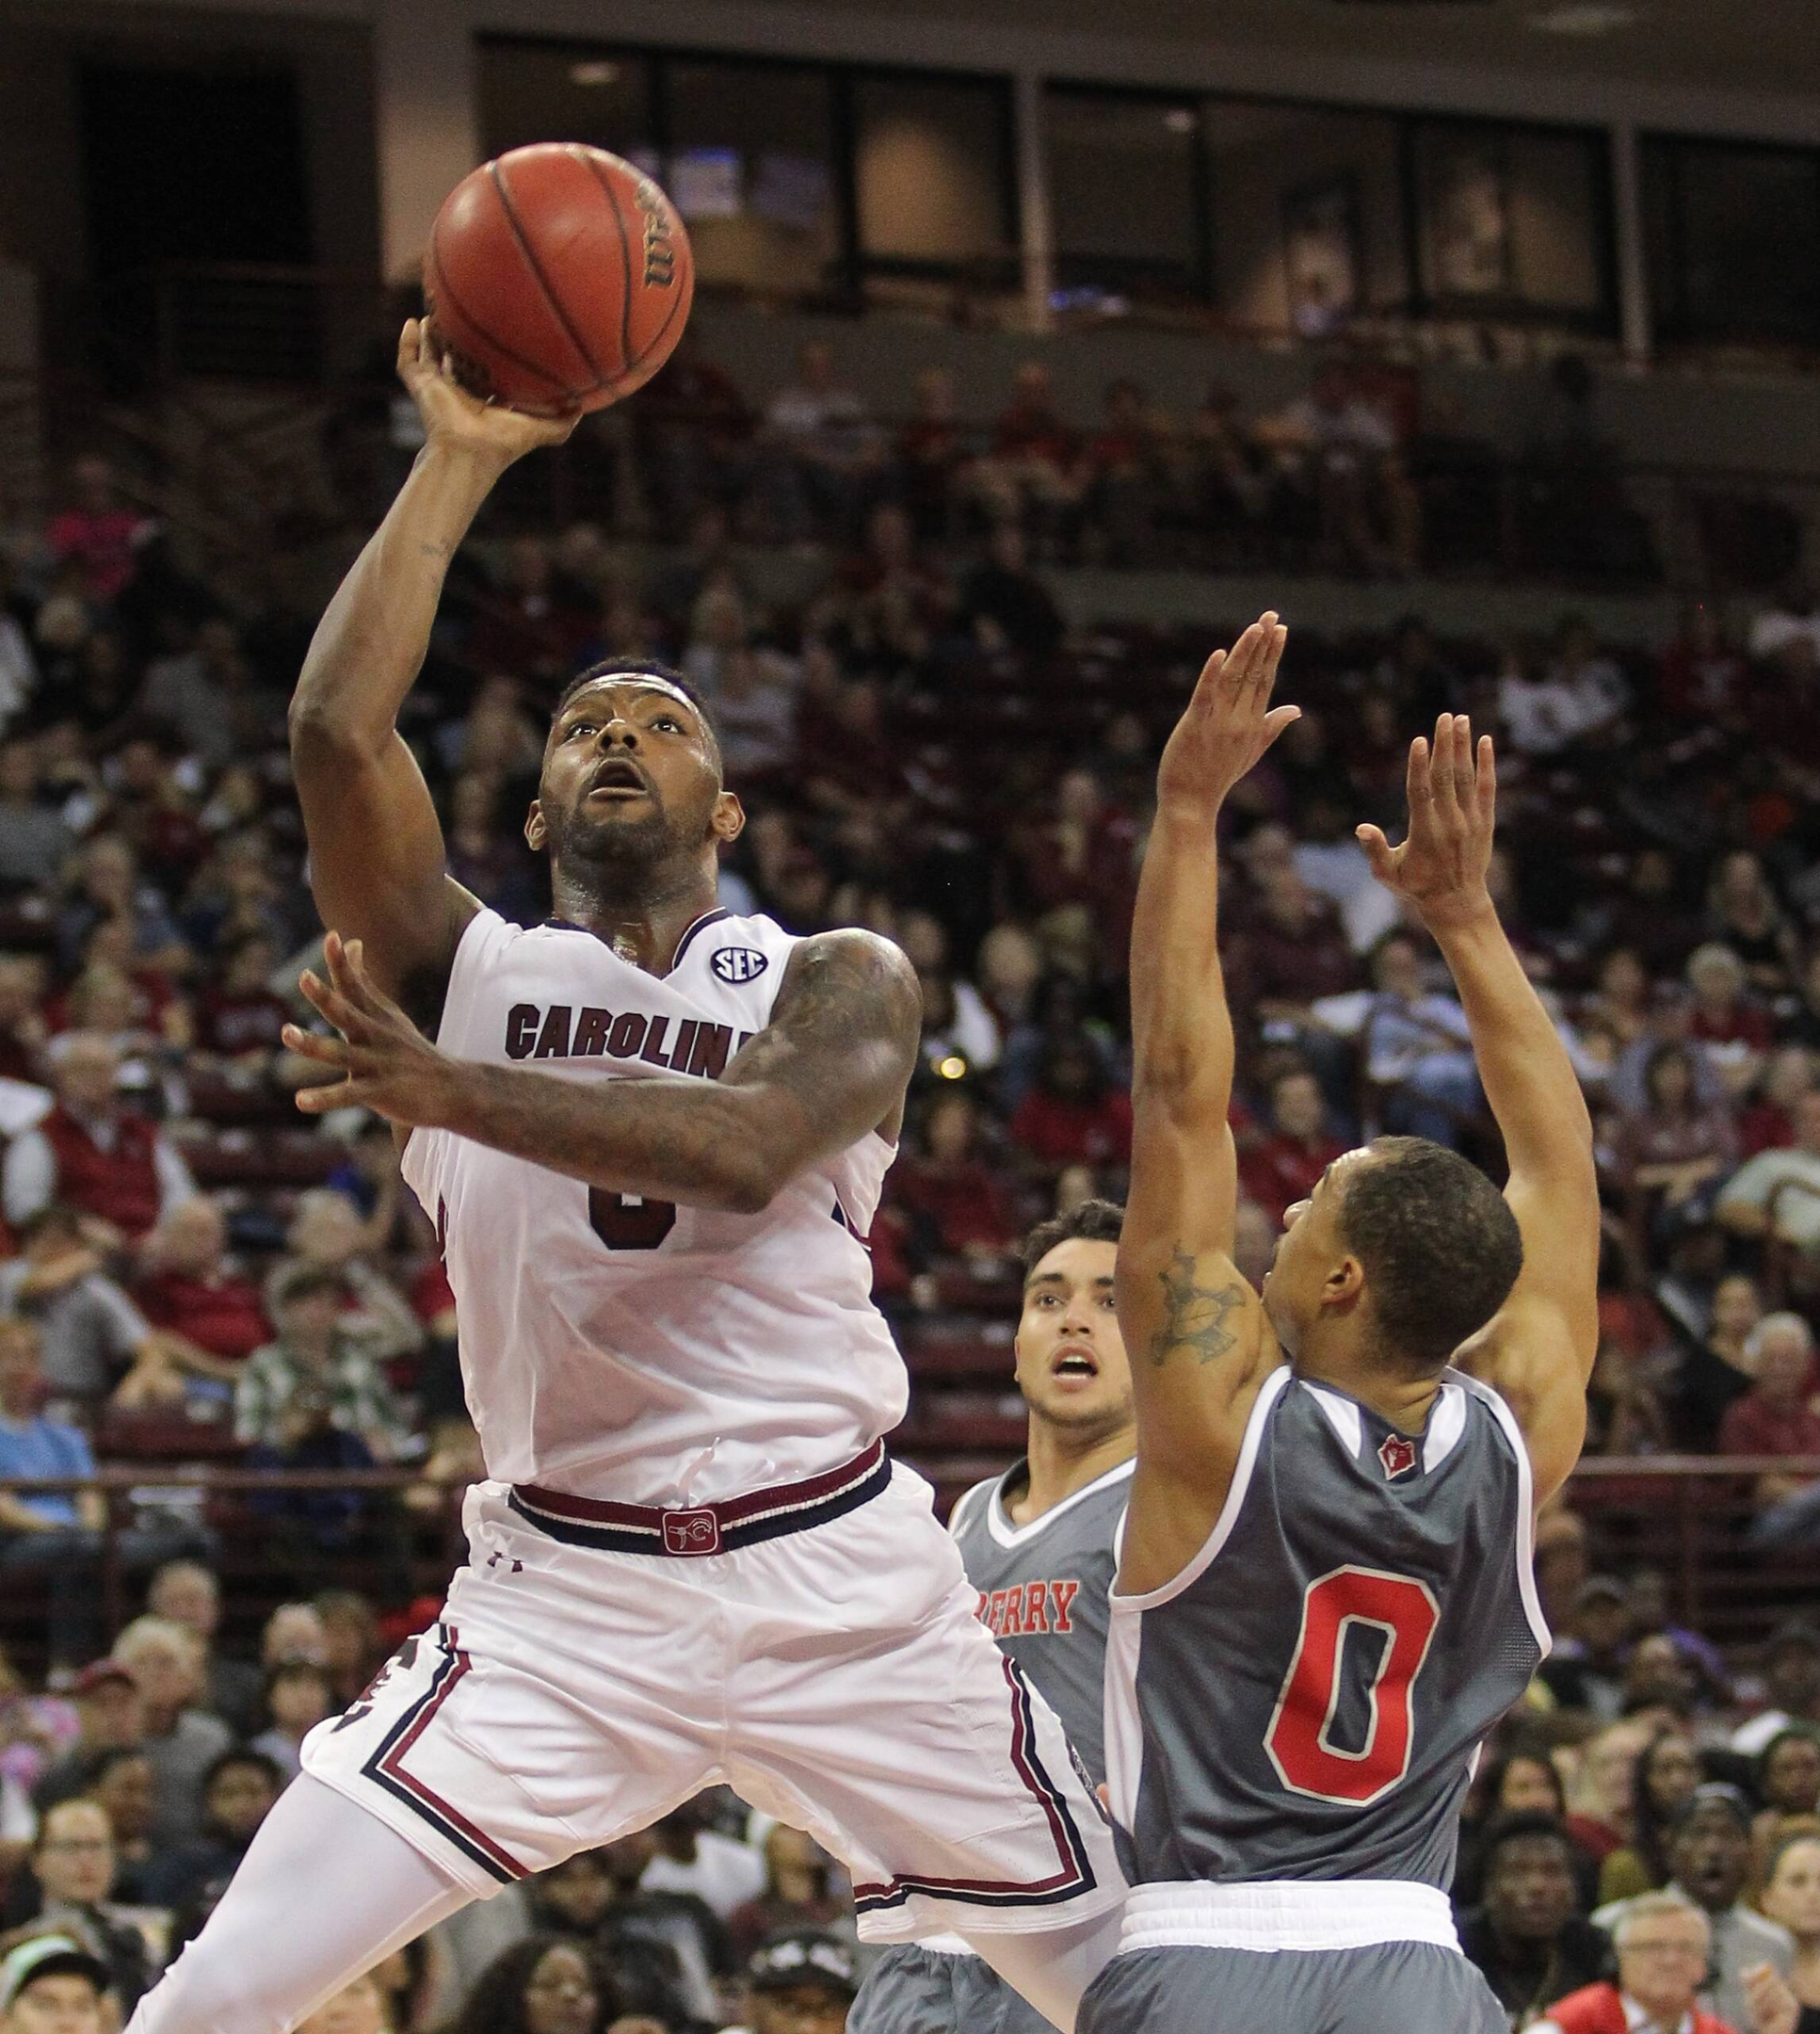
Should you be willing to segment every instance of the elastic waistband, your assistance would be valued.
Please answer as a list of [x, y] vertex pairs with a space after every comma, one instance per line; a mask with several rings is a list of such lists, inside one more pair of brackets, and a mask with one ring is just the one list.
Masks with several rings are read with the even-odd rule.
[[881, 1440], [838, 1470], [715, 1504], [690, 1508], [661, 1509], [588, 1499], [534, 1486], [513, 1486], [507, 1495], [508, 1507], [530, 1525], [557, 1541], [600, 1550], [687, 1558], [708, 1557], [815, 1526], [853, 1509], [879, 1493], [891, 1480], [891, 1465]]
[[1119, 1954], [1173, 1945], [1260, 1951], [1314, 1951], [1364, 1947], [1386, 1943], [1421, 1942], [1459, 1952], [1450, 1900], [1436, 1888], [1409, 1881], [1343, 1881], [1218, 1884], [1196, 1881], [1153, 1883], [1132, 1888], [1124, 1911]]

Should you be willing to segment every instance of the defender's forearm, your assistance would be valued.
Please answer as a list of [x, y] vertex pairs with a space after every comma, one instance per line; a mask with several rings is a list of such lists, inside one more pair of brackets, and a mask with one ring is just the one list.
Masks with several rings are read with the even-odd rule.
[[1217, 883], [1216, 822], [1212, 816], [1185, 819], [1158, 813], [1142, 867], [1134, 918], [1131, 978], [1135, 1095], [1182, 1098], [1224, 1122], [1233, 1076], [1234, 1041], [1217, 947]]
[[1458, 992], [1485, 1095], [1504, 1138], [1511, 1170], [1536, 1174], [1561, 1169], [1586, 1170], [1592, 1166], [1592, 1126], [1578, 1077], [1554, 1026], [1488, 899], [1483, 909], [1459, 921], [1432, 928]]
[[693, 1079], [657, 1078], [585, 1084], [523, 1069], [463, 1063], [456, 1071], [455, 1097], [443, 1126], [463, 1137], [609, 1191], [735, 1212], [756, 1212], [765, 1206], [781, 1183], [763, 1133], [760, 1091]]
[[449, 563], [504, 466], [486, 455], [431, 441], [423, 448], [392, 508], [338, 589], [315, 631], [290, 709], [295, 732], [321, 726], [376, 746], [390, 736], [399, 709], [424, 662]]

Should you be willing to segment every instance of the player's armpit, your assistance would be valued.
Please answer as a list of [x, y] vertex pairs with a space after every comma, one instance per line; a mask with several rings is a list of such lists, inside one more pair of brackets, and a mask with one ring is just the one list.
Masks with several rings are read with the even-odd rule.
[[1521, 1283], [1493, 1320], [1457, 1353], [1456, 1365], [1493, 1388], [1507, 1404], [1524, 1438], [1532, 1470], [1534, 1504], [1538, 1508], [1566, 1481], [1583, 1448], [1586, 1424], [1586, 1379], [1574, 1329], [1552, 1296], [1523, 1291]]
[[894, 1140], [900, 1125], [904, 1092], [916, 1063], [922, 1019], [921, 991], [910, 960], [892, 942], [860, 929], [842, 929], [804, 940], [792, 954], [768, 1023], [729, 1064], [719, 1087], [749, 1105], [754, 1150], [773, 1191], [807, 1167], [840, 1152], [875, 1128]]

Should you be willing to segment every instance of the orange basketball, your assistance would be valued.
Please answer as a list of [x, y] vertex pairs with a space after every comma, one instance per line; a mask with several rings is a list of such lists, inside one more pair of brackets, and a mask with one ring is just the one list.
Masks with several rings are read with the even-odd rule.
[[425, 263], [425, 298], [437, 331], [455, 353], [466, 384], [513, 408], [539, 413], [603, 407], [636, 390], [661, 367], [682, 334], [692, 300], [694, 264], [685, 230], [663, 191], [648, 175], [611, 153], [578, 143], [543, 143], [513, 150], [472, 172], [449, 194], [434, 223]]

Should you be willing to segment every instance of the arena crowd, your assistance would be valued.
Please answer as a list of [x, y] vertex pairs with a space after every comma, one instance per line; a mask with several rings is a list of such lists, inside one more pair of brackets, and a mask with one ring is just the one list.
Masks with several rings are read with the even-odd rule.
[[[58, 1982], [125, 2011], [207, 1913], [317, 1723], [353, 1704], [392, 1647], [434, 1614], [421, 1589], [478, 1454], [461, 1402], [454, 1300], [383, 1124], [347, 1115], [307, 1129], [291, 1098], [309, 1070], [281, 1041], [318, 938], [285, 753], [285, 701], [315, 616], [232, 599], [196, 573], [102, 459], [81, 459], [46, 525], [16, 533], [0, 573], [0, 2030], [25, 2034], [30, 1995]], [[1126, 949], [1157, 748], [1212, 640], [1180, 631], [1070, 624], [1053, 568], [1157, 562], [1393, 575], [1476, 561], [1474, 516], [1498, 491], [1470, 446], [1415, 430], [1390, 385], [1335, 364], [1278, 416], [1247, 418], [1221, 389], [1180, 427], [1118, 382], [1096, 427], [1061, 418], [1040, 366], [1023, 369], [991, 427], [966, 428], [939, 372], [919, 379], [900, 426], [878, 425], [821, 347], [765, 408], [689, 347], [620, 425], [578, 442], [662, 543], [630, 547], [611, 522], [535, 527], [509, 493], [462, 558], [405, 728], [440, 803], [455, 877], [512, 919], [548, 912], [547, 876], [520, 835], [555, 695], [582, 662], [621, 653], [673, 661], [710, 705], [749, 825], [724, 866], [723, 902], [801, 932], [858, 922], [903, 944], [926, 995], [922, 1070], [873, 1242], [878, 1297], [898, 1323], [1015, 1314], [1017, 1237], [1055, 1208], [1121, 1192], [1130, 1143]], [[1352, 827], [1398, 824], [1407, 738], [1448, 708], [1500, 734], [1499, 902], [1579, 1068], [1596, 1120], [1606, 1207], [1605, 1341], [1590, 1395], [1595, 1452], [1820, 1457], [1820, 619], [1796, 588], [1706, 607], [1650, 656], [1603, 644], [1567, 601], [1547, 640], [1444, 640], [1415, 612], [1381, 637], [1295, 637], [1281, 689], [1304, 716], [1235, 799], [1223, 911], [1240, 1047], [1241, 1267], [1261, 1278], [1284, 1213], [1343, 1149], [1381, 1130], [1433, 1137], [1496, 1169], [1498, 1152], [1445, 971], [1371, 876]], [[1645, 1541], [1621, 1553], [1563, 1505], [1541, 1522], [1537, 1565], [1558, 1645], [1486, 1757], [1467, 1810], [1457, 1893], [1467, 1946], [1521, 2027], [1612, 1970], [1758, 2034], [1742, 1972], [1767, 1959], [1820, 2010], [1820, 1627], [1793, 1620], [1748, 1664], [1675, 1621]], [[809, 1838], [714, 1796], [448, 1922], [309, 2022], [313, 2034], [682, 2034], [839, 2029], [862, 1964], [843, 1875]], [[1643, 583], [1657, 568], [1572, 372], [1541, 385], [1520, 544], [1532, 573]], [[8, 1493], [4, 1482], [190, 1461], [316, 1475], [192, 1509], [156, 1487]], [[1791, 1472], [1754, 1480], [1752, 1532], [1767, 1560], [1820, 1544], [1820, 1487]], [[357, 524], [407, 450], [355, 404], [328, 444]], [[781, 549], [801, 592], [766, 597]]]

